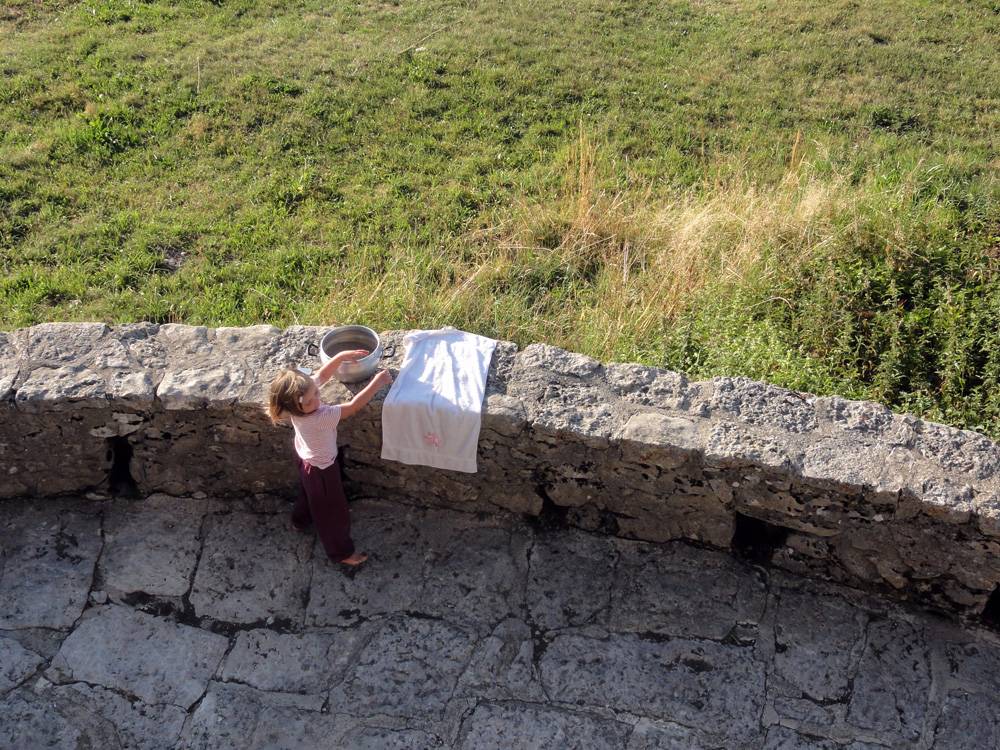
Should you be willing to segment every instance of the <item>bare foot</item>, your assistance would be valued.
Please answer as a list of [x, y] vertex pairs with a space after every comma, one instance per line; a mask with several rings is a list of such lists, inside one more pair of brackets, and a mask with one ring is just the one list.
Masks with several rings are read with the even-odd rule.
[[368, 559], [368, 555], [365, 553], [355, 553], [339, 562], [342, 564], [354, 567], [360, 565]]

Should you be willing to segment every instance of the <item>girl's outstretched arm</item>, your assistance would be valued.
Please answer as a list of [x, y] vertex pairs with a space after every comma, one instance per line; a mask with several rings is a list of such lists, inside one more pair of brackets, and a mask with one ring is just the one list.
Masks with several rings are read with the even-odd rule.
[[359, 392], [348, 402], [341, 405], [341, 413], [340, 418], [344, 419], [354, 415], [367, 405], [381, 388], [385, 385], [390, 385], [393, 381], [391, 374], [386, 370], [380, 370], [365, 387]]
[[315, 378], [318, 385], [322, 385], [330, 379], [336, 371], [339, 366], [346, 362], [357, 361], [370, 353], [366, 350], [351, 350], [338, 353], [335, 355], [317, 371]]

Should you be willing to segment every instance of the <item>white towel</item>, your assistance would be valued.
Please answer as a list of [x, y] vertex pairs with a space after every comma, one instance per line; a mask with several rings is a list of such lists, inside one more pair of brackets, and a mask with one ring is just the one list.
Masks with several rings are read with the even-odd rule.
[[477, 452], [486, 377], [497, 341], [451, 328], [413, 332], [404, 339], [406, 350], [402, 366], [384, 402], [382, 412], [383, 440], [381, 458], [400, 462], [473, 473], [477, 471]]

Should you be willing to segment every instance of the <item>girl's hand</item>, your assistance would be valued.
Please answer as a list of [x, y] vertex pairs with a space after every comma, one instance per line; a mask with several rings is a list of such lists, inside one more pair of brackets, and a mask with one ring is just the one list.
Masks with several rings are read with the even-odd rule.
[[336, 357], [339, 362], [355, 362], [367, 356], [370, 352], [367, 350], [362, 350], [352, 350], [339, 353]]
[[315, 379], [318, 385], [322, 385], [329, 380], [340, 366], [346, 362], [354, 362], [370, 353], [366, 350], [359, 350], [361, 349], [341, 352], [331, 357], [318, 371]]
[[376, 388], [380, 388], [386, 385], [390, 385], [394, 380], [388, 370], [381, 370], [373, 376], [372, 382]]

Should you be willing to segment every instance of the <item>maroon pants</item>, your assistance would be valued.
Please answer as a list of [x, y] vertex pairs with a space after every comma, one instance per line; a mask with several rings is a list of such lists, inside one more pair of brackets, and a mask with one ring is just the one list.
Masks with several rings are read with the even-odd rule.
[[338, 562], [352, 555], [355, 549], [350, 532], [350, 515], [340, 476], [339, 455], [336, 461], [324, 469], [319, 469], [299, 459], [300, 487], [299, 495], [292, 512], [292, 520], [297, 526], [306, 527], [311, 521], [315, 524], [320, 541], [331, 560]]

